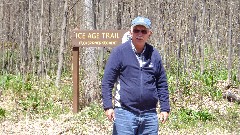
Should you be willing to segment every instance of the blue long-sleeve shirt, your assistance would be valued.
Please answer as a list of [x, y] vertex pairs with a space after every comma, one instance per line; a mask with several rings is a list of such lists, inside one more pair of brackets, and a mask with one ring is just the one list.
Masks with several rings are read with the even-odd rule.
[[118, 92], [119, 96], [119, 101], [121, 106], [132, 110], [138, 112], [142, 112], [156, 109], [157, 102], [160, 101], [161, 111], [169, 112], [170, 111], [168, 87], [166, 74], [164, 69], [162, 63], [160, 55], [156, 49], [152, 46], [146, 43], [145, 46], [145, 50], [143, 54], [146, 60], [146, 62], [141, 67], [136, 57], [135, 53], [132, 49], [131, 44], [131, 39], [123, 44], [116, 47], [112, 50], [105, 68], [104, 74], [102, 82], [102, 88], [103, 106], [105, 110], [113, 107], [112, 100], [112, 90], [117, 79], [119, 79], [120, 88]]

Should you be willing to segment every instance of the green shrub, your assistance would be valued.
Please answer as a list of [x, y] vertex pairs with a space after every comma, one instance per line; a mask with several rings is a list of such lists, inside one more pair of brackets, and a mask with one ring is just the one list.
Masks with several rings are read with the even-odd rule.
[[222, 93], [222, 91], [216, 87], [213, 87], [209, 90], [211, 98], [216, 101], [219, 100], [221, 100], [223, 96]]
[[180, 120], [181, 121], [185, 123], [189, 123], [192, 122], [197, 121], [199, 120], [204, 122], [213, 120], [214, 118], [215, 117], [206, 110], [199, 111], [195, 111], [190, 109], [181, 108], [178, 114], [178, 116]]
[[6, 110], [5, 110], [2, 108], [0, 108], [0, 119], [2, 119], [6, 117]]
[[102, 107], [97, 104], [90, 104], [90, 109], [88, 113], [88, 114], [92, 119], [96, 119], [100, 121], [104, 120], [105, 119], [104, 110], [103, 111]]
[[96, 120], [101, 123], [104, 123], [106, 121], [106, 117], [105, 116], [104, 111], [101, 106], [100, 104], [96, 103], [92, 103], [88, 106], [90, 107], [85, 107], [83, 111], [82, 109], [79, 116], [81, 117], [78, 119], [81, 119], [81, 121], [85, 121], [85, 119], [92, 119]]
[[11, 85], [11, 84], [10, 80], [14, 77], [12, 75], [6, 74], [8, 75], [4, 75], [0, 76], [0, 87], [2, 87], [4, 89], [9, 89]]
[[24, 100], [23, 98], [19, 100], [19, 103], [23, 109], [24, 110], [37, 111], [40, 104], [40, 100], [41, 100], [37, 94], [36, 93], [34, 94], [29, 94]]

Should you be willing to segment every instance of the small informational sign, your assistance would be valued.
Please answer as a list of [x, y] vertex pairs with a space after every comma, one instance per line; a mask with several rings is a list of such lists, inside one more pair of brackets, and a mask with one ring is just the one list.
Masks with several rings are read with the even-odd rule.
[[123, 35], [128, 31], [126, 30], [84, 30], [74, 29], [72, 32], [71, 39], [72, 37], [72, 43], [73, 47], [113, 47], [121, 44], [122, 43], [122, 39]]
[[79, 64], [79, 48], [82, 47], [114, 47], [121, 44], [125, 42], [131, 38], [131, 35], [126, 31], [128, 30], [84, 30], [74, 29], [71, 34], [71, 37], [73, 50], [72, 55], [73, 53], [73, 60], [72, 58], [73, 64], [73, 72], [72, 70], [73, 76], [73, 112], [76, 113], [79, 111]]

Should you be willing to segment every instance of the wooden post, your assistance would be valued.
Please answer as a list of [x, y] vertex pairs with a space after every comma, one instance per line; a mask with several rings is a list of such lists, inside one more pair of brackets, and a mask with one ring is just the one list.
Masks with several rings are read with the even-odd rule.
[[72, 72], [73, 70], [72, 76], [73, 74], [73, 113], [78, 113], [79, 109], [79, 47], [73, 47], [73, 60], [72, 58], [73, 62], [72, 60], [73, 65], [73, 69]]

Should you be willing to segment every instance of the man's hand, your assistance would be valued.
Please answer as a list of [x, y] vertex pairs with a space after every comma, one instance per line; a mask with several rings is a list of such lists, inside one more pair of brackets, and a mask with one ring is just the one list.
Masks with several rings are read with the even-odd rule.
[[109, 109], [105, 111], [105, 115], [109, 118], [107, 119], [112, 122], [115, 118], [114, 111], [113, 109]]
[[160, 115], [160, 121], [164, 124], [168, 118], [169, 113], [167, 112], [161, 112]]

